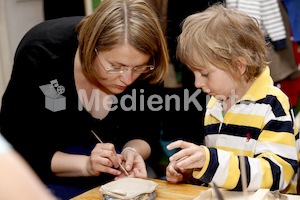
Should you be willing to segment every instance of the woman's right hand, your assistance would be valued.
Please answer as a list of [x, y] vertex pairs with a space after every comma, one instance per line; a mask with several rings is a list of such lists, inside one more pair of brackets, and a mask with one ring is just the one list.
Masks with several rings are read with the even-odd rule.
[[98, 143], [94, 148], [92, 151], [87, 163], [87, 170], [90, 175], [94, 176], [98, 176], [102, 172], [110, 174], [117, 176], [121, 174], [121, 171], [117, 168], [119, 168], [119, 163], [123, 162], [122, 161], [122, 156], [117, 154], [115, 150], [115, 146], [113, 144], [109, 143]]

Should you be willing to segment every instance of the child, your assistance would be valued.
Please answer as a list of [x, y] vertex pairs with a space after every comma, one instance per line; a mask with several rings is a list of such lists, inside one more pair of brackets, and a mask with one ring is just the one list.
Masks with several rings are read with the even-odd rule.
[[[256, 21], [244, 13], [226, 8], [221, 4], [215, 4], [203, 12], [197, 13], [187, 17], [184, 22], [182, 32], [178, 39], [177, 54], [180, 60], [192, 70], [195, 76], [195, 86], [211, 96], [207, 106], [204, 125], [205, 146], [200, 146], [180, 140], [174, 142], [166, 147], [170, 150], [180, 148], [181, 150], [169, 158], [170, 162], [166, 170], [167, 181], [174, 183], [181, 182], [191, 175], [196, 179], [208, 184], [214, 183], [220, 187], [231, 190], [242, 190], [242, 169], [245, 169], [246, 186], [248, 191], [254, 191], [260, 188], [267, 188], [287, 193], [296, 193], [296, 175], [298, 163], [298, 157], [296, 145], [296, 136], [298, 139], [298, 130], [294, 123], [293, 111], [286, 95], [279, 89], [274, 86], [268, 65], [266, 43]], [[245, 161], [245, 165], [241, 165], [240, 161]]]

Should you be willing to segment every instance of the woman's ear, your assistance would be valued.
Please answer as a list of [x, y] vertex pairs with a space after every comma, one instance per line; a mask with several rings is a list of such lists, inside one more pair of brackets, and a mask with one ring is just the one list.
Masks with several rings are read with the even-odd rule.
[[246, 66], [247, 68], [246, 61], [243, 57], [238, 57], [237, 61], [236, 62], [236, 66], [239, 71], [240, 76], [241, 75], [245, 75], [244, 74], [246, 71]]

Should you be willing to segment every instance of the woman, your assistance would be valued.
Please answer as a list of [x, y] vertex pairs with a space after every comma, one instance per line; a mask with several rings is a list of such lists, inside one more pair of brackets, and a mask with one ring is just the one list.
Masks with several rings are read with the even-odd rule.
[[[166, 75], [169, 59], [165, 39], [156, 15], [149, 5], [141, 0], [104, 0], [93, 14], [84, 18], [78, 17], [71, 17], [45, 21], [29, 31], [22, 40], [16, 52], [14, 65], [11, 79], [3, 97], [1, 115], [1, 131], [29, 163], [41, 178], [54, 192], [60, 198], [67, 199], [98, 185], [114, 178], [121, 178], [127, 174], [118, 167], [122, 164], [130, 176], [143, 178], [147, 176], [145, 161], [151, 159], [150, 154], [155, 155], [156, 146], [159, 140], [160, 123], [156, 112], [151, 112], [145, 103], [147, 99], [157, 88]], [[92, 131], [96, 133], [103, 143], [98, 142]]]

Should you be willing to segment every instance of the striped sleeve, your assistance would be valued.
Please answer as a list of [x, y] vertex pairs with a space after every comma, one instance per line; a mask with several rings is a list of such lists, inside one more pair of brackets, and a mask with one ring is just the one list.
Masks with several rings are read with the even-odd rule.
[[265, 37], [272, 42], [275, 50], [283, 49], [286, 48], [286, 42], [287, 36], [282, 16], [280, 9], [279, 2], [276, 0], [262, 0], [256, 1], [242, 0], [236, 1], [238, 0], [227, 0], [225, 5], [229, 8], [235, 8], [246, 13], [250, 16], [256, 19], [259, 24], [261, 29], [264, 33]]
[[278, 1], [276, 0], [262, 0], [262, 6], [261, 4], [262, 14], [262, 22], [267, 34], [267, 35], [271, 40], [276, 50], [286, 48], [286, 41], [287, 37], [283, 20]]

